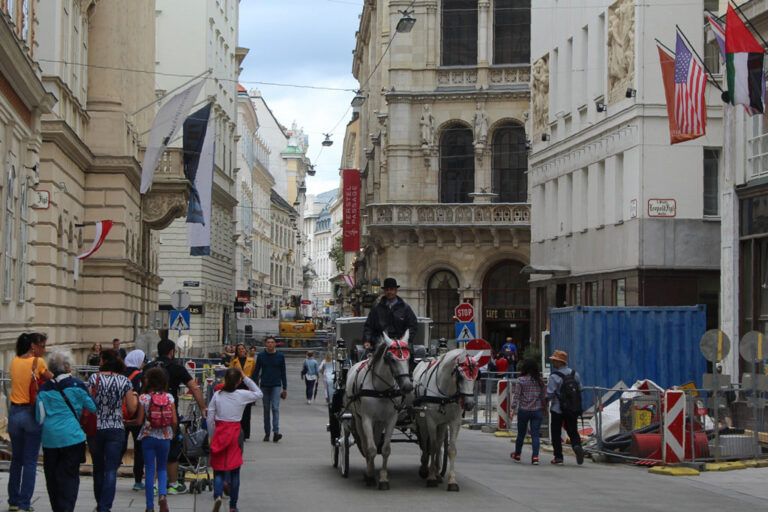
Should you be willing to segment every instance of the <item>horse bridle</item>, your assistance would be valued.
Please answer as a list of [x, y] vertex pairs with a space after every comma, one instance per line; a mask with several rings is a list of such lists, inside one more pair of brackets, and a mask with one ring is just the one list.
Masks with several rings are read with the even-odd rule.
[[[435, 383], [438, 393], [443, 396], [430, 396], [416, 397], [415, 402], [438, 403], [442, 405], [459, 401], [460, 397], [473, 397], [475, 393], [465, 393], [461, 392], [457, 384], [457, 392], [450, 396], [440, 389], [439, 381]], [[465, 372], [465, 376], [477, 375], [478, 369], [477, 363], [469, 356], [459, 357], [456, 358], [454, 368], [452, 372], [458, 379], [462, 379], [461, 372]], [[439, 371], [440, 366], [443, 362], [443, 359], [438, 359], [434, 369], [431, 367], [427, 370], [432, 370], [427, 380], [425, 387], [425, 392], [428, 392], [431, 380]]]
[[[361, 397], [390, 398], [405, 397], [405, 393], [399, 387], [397, 383], [398, 379], [405, 377], [410, 377], [409, 373], [396, 374], [393, 372], [393, 377], [395, 380], [395, 384], [384, 390], [368, 389], [360, 389], [355, 392], [354, 399]], [[383, 358], [390, 357], [401, 361], [408, 360], [409, 356], [408, 343], [401, 340], [394, 340], [393, 345], [385, 349], [387, 353], [382, 355]], [[371, 373], [373, 379], [377, 379], [387, 385], [390, 384], [373, 369], [374, 364], [367, 364], [367, 373]], [[362, 381], [366, 380], [364, 375]], [[390, 371], [392, 370], [390, 365]]]

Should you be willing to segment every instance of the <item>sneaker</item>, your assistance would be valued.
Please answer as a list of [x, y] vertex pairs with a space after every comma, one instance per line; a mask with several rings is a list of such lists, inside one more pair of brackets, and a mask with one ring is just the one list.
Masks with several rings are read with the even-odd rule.
[[177, 482], [172, 484], [169, 483], [167, 487], [167, 495], [175, 495], [182, 494], [187, 492], [187, 488], [182, 482]]
[[275, 433], [273, 436], [273, 442], [277, 443], [281, 438], [282, 440], [283, 435], [279, 433]]
[[532, 465], [539, 465], [539, 458], [537, 457], [532, 457], [531, 462]]
[[219, 512], [220, 508], [222, 504], [222, 499], [221, 497], [217, 497], [214, 503], [212, 510], [212, 512]]
[[310, 405], [311, 404], [311, 400], [307, 400], [307, 404]]
[[8, 509], [9, 512], [15, 512], [19, 511], [19, 507], [16, 505], [10, 505]]
[[554, 458], [553, 460], [552, 458], [551, 464], [556, 465], [563, 465], [563, 459]]
[[167, 500], [165, 496], [161, 496], [158, 500], [159, 512], [169, 512], [169, 508], [167, 502]]
[[510, 453], [510, 457], [512, 458], [515, 463], [520, 463], [520, 455], [517, 454], [513, 452], [514, 453]]
[[584, 451], [582, 445], [578, 445], [573, 447], [574, 452], [576, 456], [577, 462], [578, 465], [582, 465], [584, 461]]
[[268, 442], [270, 439], [270, 434], [266, 434], [263, 439], [264, 442]]
[[133, 486], [133, 491], [137, 491], [144, 490], [145, 488], [145, 484], [142, 482], [136, 482]]

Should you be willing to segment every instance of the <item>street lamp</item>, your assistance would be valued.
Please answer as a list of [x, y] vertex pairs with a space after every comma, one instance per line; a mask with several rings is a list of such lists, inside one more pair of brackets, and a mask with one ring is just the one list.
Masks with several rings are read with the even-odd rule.
[[363, 94], [361, 90], [356, 90], [356, 94], [351, 103], [351, 107], [357, 108], [361, 107], [364, 103], [366, 98]]
[[325, 138], [321, 143], [322, 146], [327, 147], [331, 146], [333, 145], [333, 141], [330, 138], [331, 135], [327, 133], [322, 135], [326, 136], [325, 137]]
[[380, 291], [381, 282], [378, 278], [374, 278], [371, 283], [373, 294], [378, 295]]
[[407, 9], [403, 11], [397, 11], [403, 16], [398, 22], [396, 26], [396, 31], [399, 33], [407, 33], [411, 31], [416, 21], [416, 19], [411, 16], [412, 10], [410, 13]]

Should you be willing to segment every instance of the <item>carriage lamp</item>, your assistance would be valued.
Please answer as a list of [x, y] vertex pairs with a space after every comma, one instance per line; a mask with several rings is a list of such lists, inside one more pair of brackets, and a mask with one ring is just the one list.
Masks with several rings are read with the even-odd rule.
[[444, 338], [440, 338], [438, 341], [438, 346], [437, 353], [438, 351], [438, 356], [440, 356], [448, 352], [447, 340]]
[[371, 283], [372, 291], [377, 296], [380, 292], [381, 283], [379, 279], [374, 277]]
[[337, 361], [344, 362], [348, 359], [348, 351], [345, 344], [343, 338], [338, 338], [336, 342], [336, 346], [334, 356]]

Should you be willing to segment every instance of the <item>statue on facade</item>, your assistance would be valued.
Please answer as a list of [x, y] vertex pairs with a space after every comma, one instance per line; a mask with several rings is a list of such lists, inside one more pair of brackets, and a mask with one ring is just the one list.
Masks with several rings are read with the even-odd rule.
[[425, 104], [423, 108], [423, 113], [420, 120], [421, 136], [421, 143], [423, 147], [428, 147], [434, 144], [435, 124], [435, 119], [431, 112], [429, 105]]
[[379, 138], [380, 146], [380, 152], [381, 156], [380, 161], [382, 171], [386, 170], [387, 157], [388, 149], [388, 131], [387, 114], [377, 114], [377, 118], [380, 126], [380, 134]]
[[609, 13], [608, 26], [608, 70], [609, 92], [615, 87], [622, 87], [625, 82], [634, 79], [634, 2], [623, 0], [615, 5]]
[[544, 57], [536, 61], [533, 66], [532, 79], [532, 89], [533, 117], [532, 121], [534, 133], [538, 134], [546, 131], [548, 121], [549, 109], [549, 80], [548, 59]]
[[474, 127], [475, 145], [484, 145], [487, 141], [489, 126], [489, 118], [481, 103], [477, 103], [477, 107], [474, 115], [473, 122]]

